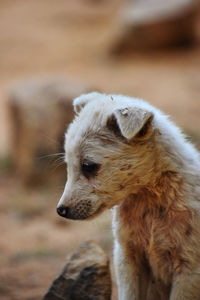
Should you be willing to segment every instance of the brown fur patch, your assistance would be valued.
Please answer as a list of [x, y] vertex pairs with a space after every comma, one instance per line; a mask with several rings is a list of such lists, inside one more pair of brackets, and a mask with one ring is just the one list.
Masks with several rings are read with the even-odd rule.
[[188, 267], [189, 263], [194, 258], [188, 257], [185, 253], [187, 245], [184, 242], [184, 235], [188, 236], [193, 232], [192, 219], [192, 212], [184, 205], [184, 201], [182, 189], [183, 185], [183, 179], [173, 172], [164, 172], [158, 179], [154, 187], [144, 188], [139, 193], [130, 195], [120, 206], [119, 212], [125, 233], [124, 234], [129, 237], [130, 242], [128, 246], [129, 250], [127, 254], [132, 259], [141, 261], [141, 248], [146, 254], [146, 258], [150, 265], [153, 274], [160, 277], [168, 285], [172, 274], [178, 274]]

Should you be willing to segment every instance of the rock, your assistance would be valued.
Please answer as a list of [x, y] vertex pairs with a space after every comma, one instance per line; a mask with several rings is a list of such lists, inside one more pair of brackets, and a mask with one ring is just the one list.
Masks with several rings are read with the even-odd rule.
[[196, 24], [196, 19], [200, 9], [199, 0], [169, 0], [165, 1], [161, 0], [129, 0], [126, 4], [119, 17], [118, 25], [114, 36], [112, 49], [113, 53], [118, 54], [122, 52], [130, 51], [133, 49], [140, 49], [159, 48], [192, 44], [195, 40]]
[[97, 244], [92, 241], [83, 243], [72, 255], [72, 256], [68, 258], [65, 265], [63, 270], [53, 282], [43, 299], [44, 300], [107, 300], [111, 299], [111, 277], [109, 269], [109, 263], [107, 258], [105, 254], [101, 248]]
[[63, 147], [64, 133], [68, 124], [72, 121], [74, 113], [73, 114], [72, 102], [74, 98], [83, 93], [87, 93], [91, 90], [89, 86], [80, 82], [66, 78], [60, 77], [44, 77], [40, 78], [35, 78], [22, 81], [16, 84], [10, 88], [8, 105], [9, 105], [12, 139], [12, 156], [14, 164], [18, 174], [25, 182], [32, 183], [36, 181], [40, 182], [42, 178], [50, 177], [52, 170], [56, 168], [58, 162], [54, 164], [52, 161], [56, 162], [56, 156], [48, 157], [48, 155], [64, 152]]

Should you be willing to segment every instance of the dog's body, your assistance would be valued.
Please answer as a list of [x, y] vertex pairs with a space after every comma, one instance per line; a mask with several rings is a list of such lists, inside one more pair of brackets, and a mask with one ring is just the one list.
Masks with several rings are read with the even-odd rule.
[[187, 142], [177, 127], [161, 112], [147, 103], [139, 100], [117, 95], [106, 95], [94, 93], [78, 97], [74, 102], [75, 110], [79, 113], [67, 131], [65, 148], [68, 167], [68, 179], [65, 189], [58, 206], [58, 213], [64, 217], [74, 219], [86, 219], [95, 216], [107, 208], [113, 208], [113, 230], [115, 239], [114, 256], [114, 262], [118, 287], [118, 300], [190, 300], [200, 300], [200, 163], [199, 154], [191, 144]]

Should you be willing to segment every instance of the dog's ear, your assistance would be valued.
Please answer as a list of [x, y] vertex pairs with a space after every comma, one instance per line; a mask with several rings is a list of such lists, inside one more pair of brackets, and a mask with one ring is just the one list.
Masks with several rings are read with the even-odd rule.
[[90, 92], [92, 93], [84, 94], [74, 99], [73, 103], [74, 109], [75, 112], [78, 113], [83, 109], [86, 104], [93, 100], [101, 95], [100, 93], [96, 92]]
[[119, 109], [115, 110], [111, 117], [109, 119], [107, 123], [108, 128], [112, 130], [115, 134], [119, 136], [120, 135], [129, 140], [130, 140], [135, 137], [139, 139], [147, 137], [151, 131], [152, 128], [151, 125], [153, 118], [153, 113], [143, 109], [130, 107], [126, 107], [128, 108]]

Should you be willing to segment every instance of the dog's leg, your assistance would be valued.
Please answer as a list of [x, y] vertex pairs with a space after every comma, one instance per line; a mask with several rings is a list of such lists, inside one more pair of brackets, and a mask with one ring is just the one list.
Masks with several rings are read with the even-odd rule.
[[176, 278], [173, 283], [172, 289], [170, 297], [170, 300], [199, 300], [200, 298], [200, 273], [194, 273], [192, 274], [182, 274], [176, 277]]
[[131, 261], [131, 266], [130, 264], [127, 257], [125, 257], [123, 249], [120, 244], [116, 241], [115, 243], [114, 252], [114, 263], [118, 289], [118, 299], [121, 300], [145, 300], [147, 296], [148, 279], [147, 274], [140, 269], [139, 271], [138, 268], [134, 267], [134, 265]]
[[139, 300], [139, 278], [136, 274], [135, 275], [133, 269], [131, 264], [131, 268], [129, 264], [128, 265], [127, 257], [125, 257], [124, 252], [121, 246], [117, 241], [115, 241], [114, 254], [114, 259], [115, 273], [117, 282], [118, 290], [118, 299], [121, 300]]

